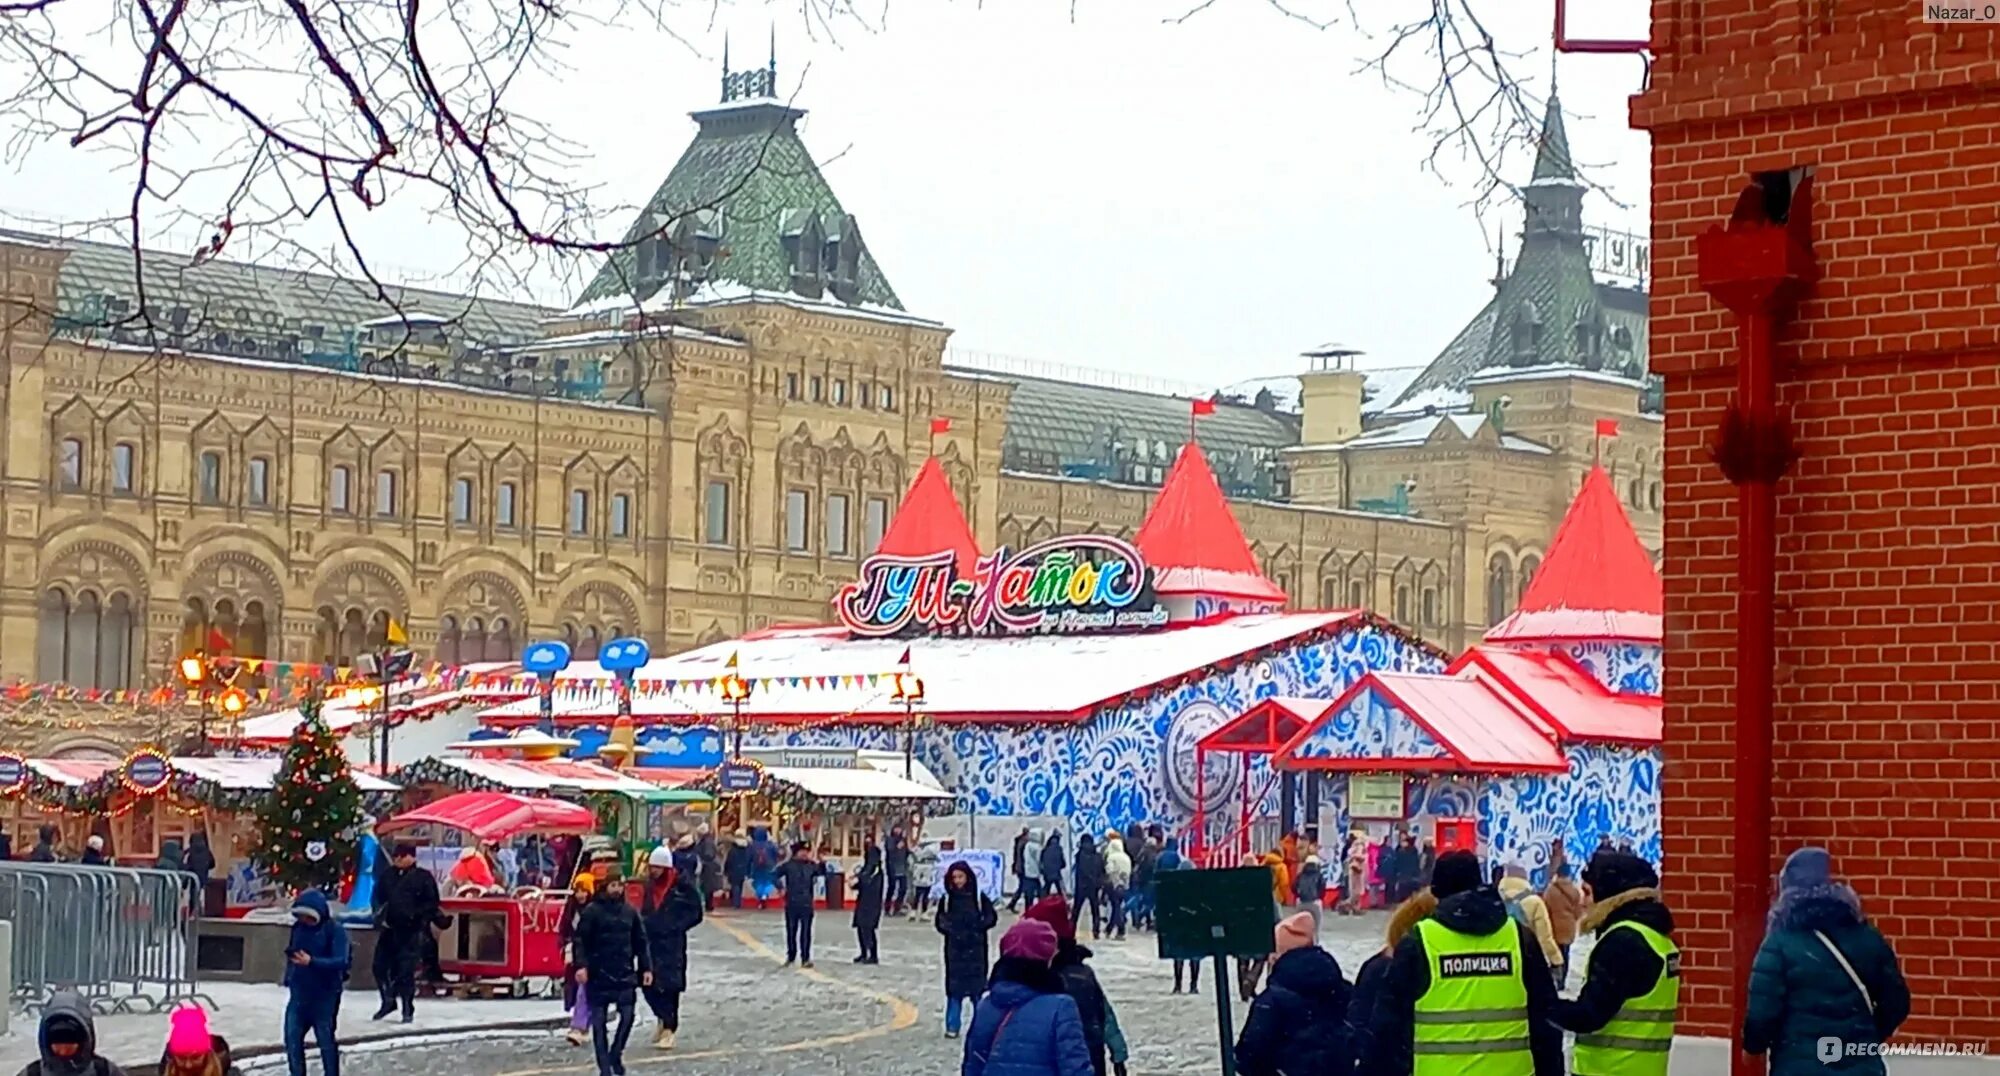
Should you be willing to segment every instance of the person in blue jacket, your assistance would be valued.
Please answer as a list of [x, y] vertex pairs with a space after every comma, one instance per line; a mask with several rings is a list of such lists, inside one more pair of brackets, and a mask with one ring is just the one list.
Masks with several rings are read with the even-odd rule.
[[331, 919], [328, 900], [323, 892], [313, 888], [301, 893], [290, 907], [294, 922], [286, 948], [287, 965], [283, 981], [290, 994], [282, 1033], [290, 1076], [306, 1076], [305, 1034], [309, 1029], [318, 1043], [324, 1076], [339, 1076], [339, 1053], [337, 1041], [337, 1017], [351, 962], [350, 944], [344, 927]]
[[[1860, 899], [1850, 887], [1835, 880], [1829, 854], [1823, 848], [1805, 847], [1791, 854], [1781, 871], [1778, 896], [1769, 915], [1767, 933], [1751, 968], [1749, 1001], [1743, 1031], [1743, 1047], [1749, 1054], [1769, 1054], [1771, 1076], [1830, 1073], [1878, 1076], [1887, 1070], [1874, 1045], [1887, 1041], [1909, 1014], [1911, 997], [1891, 946], [1862, 913]], [[1827, 1057], [1827, 1040], [1838, 1040], [1840, 1054]]]
[[1000, 943], [1001, 958], [995, 964], [990, 989], [978, 1003], [967, 1037], [960, 1076], [1093, 1076], [1091, 1058], [1077, 1004], [1065, 991], [1062, 980], [1050, 966], [1059, 947], [1056, 931], [1042, 920], [1022, 919], [1006, 932]]

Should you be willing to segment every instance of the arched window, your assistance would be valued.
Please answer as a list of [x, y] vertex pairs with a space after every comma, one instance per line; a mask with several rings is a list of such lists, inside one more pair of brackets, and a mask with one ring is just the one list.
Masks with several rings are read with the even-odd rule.
[[501, 482], [497, 488], [495, 516], [495, 524], [500, 527], [511, 528], [518, 526], [516, 499], [517, 495], [517, 488], [514, 482]]
[[357, 608], [350, 608], [345, 613], [341, 624], [340, 643], [337, 656], [338, 663], [344, 665], [351, 664], [356, 655], [366, 652], [368, 643], [367, 630], [367, 622], [362, 611]]
[[39, 597], [36, 648], [36, 675], [39, 680], [84, 688], [110, 690], [129, 688], [133, 681], [131, 665], [136, 619], [131, 596], [117, 591], [107, 600], [94, 590], [80, 590], [73, 595], [60, 587], [51, 587]]
[[1422, 592], [1421, 602], [1422, 621], [1425, 626], [1437, 626], [1439, 622], [1437, 602], [1437, 591], [1433, 588], [1425, 587]]
[[198, 498], [201, 503], [211, 505], [221, 503], [223, 482], [223, 459], [221, 453], [210, 451], [201, 454], [198, 461]]
[[396, 516], [398, 511], [398, 477], [396, 471], [384, 469], [378, 472], [376, 477], [375, 514], [380, 517], [391, 518]]
[[460, 652], [460, 637], [457, 619], [448, 614], [440, 618], [438, 638], [433, 654], [433, 660], [442, 665], [454, 666], [462, 663]]
[[57, 484], [61, 491], [77, 491], [83, 489], [85, 469], [85, 455], [84, 444], [79, 438], [64, 438], [59, 447]]
[[1506, 553], [1495, 553], [1489, 563], [1486, 592], [1487, 626], [1493, 626], [1506, 616], [1513, 606], [1515, 597], [1512, 567]]
[[466, 525], [472, 523], [472, 507], [474, 499], [473, 481], [469, 478], [461, 477], [454, 480], [451, 501], [452, 522], [459, 525]]
[[601, 644], [600, 629], [595, 625], [590, 625], [584, 629], [577, 653], [578, 658], [584, 660], [593, 660], [597, 657]]
[[261, 601], [251, 600], [245, 604], [243, 616], [236, 635], [236, 655], [247, 658], [265, 658], [271, 656], [269, 628], [265, 607]]
[[1519, 570], [1519, 582], [1518, 595], [1524, 598], [1534, 577], [1540, 566], [1540, 559], [1532, 554], [1522, 558]]
[[328, 505], [330, 510], [335, 513], [348, 514], [352, 512], [353, 484], [353, 472], [347, 465], [337, 465], [331, 469], [329, 484]]
[[466, 622], [461, 649], [462, 654], [470, 658], [485, 659], [488, 634], [483, 618], [471, 617]]
[[489, 633], [485, 649], [485, 660], [503, 662], [515, 662], [520, 660], [521, 654], [515, 642], [511, 625], [505, 617], [499, 617], [494, 620]]
[[70, 605], [69, 595], [61, 587], [50, 587], [43, 593], [39, 602], [38, 617], [36, 678], [45, 683], [61, 683], [67, 681], [67, 636]]
[[1398, 624], [1408, 625], [1410, 621], [1410, 589], [1407, 584], [1396, 586], [1395, 593], [1395, 619]]
[[378, 652], [386, 648], [387, 644], [388, 625], [390, 617], [386, 611], [377, 610], [368, 621], [366, 641], [368, 650], [372, 652]]
[[1322, 608], [1327, 609], [1338, 608], [1340, 596], [1339, 579], [1328, 577], [1322, 579], [1320, 589], [1320, 603]]
[[1349, 607], [1355, 609], [1366, 609], [1368, 605], [1366, 598], [1366, 588], [1363, 580], [1354, 580], [1349, 582]]
[[322, 606], [318, 611], [312, 655], [319, 661], [326, 663], [335, 663], [339, 657], [341, 646], [341, 629], [339, 616], [331, 606]]

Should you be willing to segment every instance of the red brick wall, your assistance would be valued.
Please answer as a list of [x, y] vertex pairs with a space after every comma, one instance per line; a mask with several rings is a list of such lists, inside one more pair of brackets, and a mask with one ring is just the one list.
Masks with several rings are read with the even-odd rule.
[[1752, 172], [1814, 165], [1814, 247], [1824, 276], [1782, 336], [1783, 386], [1801, 459], [1779, 487], [1774, 834], [1779, 857], [1802, 844], [1826, 844], [1898, 951], [1916, 998], [1908, 1036], [2000, 1045], [2000, 479], [2000, 31], [1922, 26], [1914, 0], [1654, 0], [1654, 82], [1632, 105], [1634, 123], [1654, 136], [1652, 358], [1667, 382], [1666, 477], [1667, 704], [1666, 871], [1689, 956], [1684, 1030], [1726, 1035], [1729, 1018], [1728, 875], [1732, 838], [1735, 497], [1707, 450], [1734, 383], [1734, 321], [1695, 281], [1694, 236], [1724, 220]]

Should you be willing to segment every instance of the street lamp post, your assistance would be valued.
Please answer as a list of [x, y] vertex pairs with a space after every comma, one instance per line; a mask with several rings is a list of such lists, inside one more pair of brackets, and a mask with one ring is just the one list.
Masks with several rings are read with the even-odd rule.
[[924, 700], [925, 688], [921, 678], [907, 671], [907, 666], [905, 671], [894, 674], [892, 699], [902, 702], [906, 713], [905, 732], [905, 778], [913, 781], [913, 764], [915, 736], [917, 725], [916, 706]]
[[752, 683], [741, 677], [735, 668], [730, 668], [718, 682], [718, 686], [724, 698], [732, 707], [733, 757], [739, 761], [742, 757], [744, 726], [743, 707], [752, 694]]
[[546, 735], [554, 736], [553, 694], [555, 679], [571, 662], [571, 650], [563, 641], [546, 641], [529, 645], [523, 653], [522, 669], [538, 678], [539, 716], [538, 728]]
[[211, 681], [205, 652], [196, 649], [182, 657], [178, 664], [178, 672], [190, 691], [194, 693], [198, 709], [198, 751], [205, 751], [208, 743]]

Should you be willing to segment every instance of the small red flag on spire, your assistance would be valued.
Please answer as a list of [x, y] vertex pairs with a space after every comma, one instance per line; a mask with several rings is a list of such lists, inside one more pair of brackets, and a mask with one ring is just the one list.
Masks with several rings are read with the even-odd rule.
[[908, 666], [911, 662], [912, 648], [907, 645], [899, 660], [899, 665]]
[[950, 432], [952, 425], [952, 419], [948, 417], [935, 417], [930, 420], [929, 433], [934, 436]]
[[1595, 424], [1595, 432], [1597, 437], [1614, 437], [1618, 435], [1618, 421], [1613, 418], [1598, 418]]
[[1216, 402], [1212, 399], [1195, 399], [1191, 401], [1191, 416], [1213, 415], [1216, 411]]

